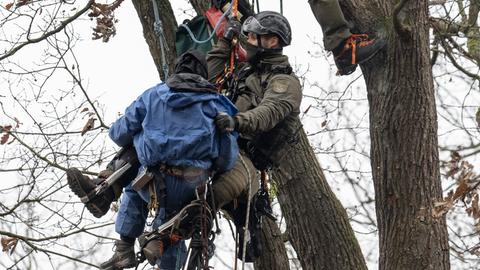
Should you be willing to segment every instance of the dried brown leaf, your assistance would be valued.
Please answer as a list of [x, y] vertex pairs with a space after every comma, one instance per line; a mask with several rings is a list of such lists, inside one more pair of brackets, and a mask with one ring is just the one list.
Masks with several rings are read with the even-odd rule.
[[2, 132], [4, 133], [0, 139], [0, 145], [4, 145], [8, 140], [10, 135], [10, 133], [9, 133], [12, 128], [12, 126], [10, 125], [6, 126], [0, 126], [0, 132]]
[[9, 3], [5, 5], [5, 8], [8, 10], [10, 10], [14, 4], [14, 2], [10, 3]]
[[434, 203], [434, 207], [432, 210], [432, 217], [435, 218], [439, 218], [446, 214], [453, 206], [454, 204], [452, 200], [445, 200], [443, 201]]
[[452, 151], [451, 155], [451, 159], [454, 161], [460, 161], [461, 159], [461, 154], [460, 156], [459, 152], [455, 151]]
[[480, 217], [479, 200], [479, 198], [478, 194], [475, 194], [472, 201], [470, 209], [471, 207], [472, 211], [471, 209], [471, 215], [472, 215], [474, 219], [479, 219]]
[[32, 2], [32, 0], [19, 0], [16, 5], [18, 7], [26, 5]]
[[0, 241], [1, 243], [3, 253], [4, 252], [9, 252], [10, 250], [10, 255], [12, 254], [18, 242], [18, 240], [19, 239], [15, 238], [2, 237]]
[[85, 125], [82, 130], [81, 134], [82, 136], [87, 132], [92, 129], [93, 129], [95, 120], [97, 119], [94, 118], [90, 118]]
[[448, 163], [447, 166], [447, 170], [446, 174], [447, 178], [450, 177], [452, 177], [460, 171], [461, 169], [459, 165], [459, 160], [460, 162], [461, 158], [460, 154], [456, 151], [452, 151], [451, 154], [451, 159]]
[[10, 133], [9, 135], [9, 133], [5, 133], [5, 135], [4, 133], [0, 139], [0, 145], [3, 145], [8, 141]]
[[463, 181], [460, 181], [459, 185], [455, 191], [453, 195], [452, 200], [454, 201], [461, 197], [465, 196], [470, 190], [470, 189], [466, 181], [462, 180]]
[[84, 107], [80, 113], [83, 113], [89, 111], [89, 110], [86, 106], [85, 109]]
[[325, 127], [327, 124], [327, 120], [326, 120], [321, 123], [321, 127]]
[[12, 128], [12, 126], [10, 125], [6, 125], [8, 126], [0, 126], [0, 132], [9, 132]]

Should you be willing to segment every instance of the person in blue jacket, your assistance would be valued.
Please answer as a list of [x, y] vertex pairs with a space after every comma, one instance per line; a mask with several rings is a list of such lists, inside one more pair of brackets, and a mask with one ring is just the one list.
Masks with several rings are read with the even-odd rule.
[[[125, 188], [114, 228], [121, 238], [115, 242], [116, 249], [113, 257], [100, 265], [100, 269], [121, 269], [135, 267], [134, 241], [143, 233], [146, 221], [149, 203], [151, 207], [156, 202], [151, 202], [149, 188], [158, 191], [165, 187], [165, 197], [152, 224], [155, 229], [194, 199], [195, 188], [206, 181], [213, 172], [220, 173], [230, 170], [235, 164], [238, 154], [238, 149], [235, 132], [227, 133], [217, 131], [214, 121], [217, 114], [222, 113], [233, 115], [237, 112], [233, 104], [225, 97], [217, 93], [215, 86], [207, 81], [208, 76], [205, 55], [198, 51], [190, 51], [180, 56], [177, 62], [174, 74], [164, 83], [159, 84], [145, 91], [127, 108], [124, 114], [110, 127], [109, 137], [120, 147], [134, 146], [141, 166], [140, 171], [147, 167], [154, 175], [154, 187], [147, 185], [137, 192], [132, 187], [131, 180]], [[174, 269], [179, 256], [182, 264], [185, 259], [186, 248], [184, 243], [181, 241], [164, 251], [160, 258], [154, 258], [162, 269]], [[68, 169], [67, 176], [70, 187], [79, 197], [83, 196], [95, 187], [92, 181], [75, 169]], [[101, 216], [109, 210], [102, 209]], [[162, 177], [163, 181], [158, 181], [157, 177]]]

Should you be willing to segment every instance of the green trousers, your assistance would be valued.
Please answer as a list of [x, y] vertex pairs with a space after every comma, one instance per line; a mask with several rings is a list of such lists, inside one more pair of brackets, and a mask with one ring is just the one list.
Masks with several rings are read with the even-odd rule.
[[343, 13], [339, 5], [338, 0], [308, 0], [310, 5], [313, 13], [316, 18], [322, 29], [323, 34], [324, 38], [324, 46], [326, 50], [331, 51], [338, 46], [343, 41], [351, 35], [349, 27], [347, 22], [344, 17]]
[[236, 199], [245, 201], [248, 196], [249, 182], [251, 190], [250, 198], [254, 196], [259, 188], [259, 176], [256, 169], [249, 158], [241, 153], [238, 158], [233, 169], [221, 174], [214, 179], [212, 183], [212, 187], [217, 209]]

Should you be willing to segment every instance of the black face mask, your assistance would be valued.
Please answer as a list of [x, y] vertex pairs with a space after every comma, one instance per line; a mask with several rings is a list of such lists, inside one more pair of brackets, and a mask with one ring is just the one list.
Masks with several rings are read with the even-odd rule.
[[[282, 49], [281, 48], [273, 49], [263, 48], [260, 43], [256, 46], [249, 43], [245, 37], [239, 39], [242, 47], [245, 49], [246, 53], [246, 59], [251, 65], [255, 65], [258, 64], [261, 59], [266, 56], [281, 53]], [[256, 40], [260, 41], [260, 37]]]
[[246, 53], [246, 59], [249, 63], [253, 65], [257, 63], [258, 63], [259, 59], [261, 56], [264, 49], [257, 46], [253, 45], [249, 43], [245, 40], [241, 40], [241, 46], [245, 49]]

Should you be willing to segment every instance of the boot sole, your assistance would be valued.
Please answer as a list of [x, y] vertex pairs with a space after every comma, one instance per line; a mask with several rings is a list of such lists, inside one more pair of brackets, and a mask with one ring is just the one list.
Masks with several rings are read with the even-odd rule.
[[[66, 171], [67, 175], [67, 181], [70, 188], [74, 194], [81, 198], [87, 195], [87, 194], [80, 184], [81, 183], [77, 180], [79, 179], [83, 177], [84, 177], [81, 173], [81, 172], [76, 169], [69, 169]], [[90, 202], [86, 202], [85, 205], [87, 209], [94, 217], [99, 218], [106, 214], [109, 211], [104, 211], [96, 206], [96, 205]]]
[[373, 57], [377, 55], [376, 54], [384, 48], [387, 44], [385, 41], [383, 44], [379, 45], [379, 46], [371, 55], [359, 62], [357, 62], [357, 64], [361, 64], [366, 62], [373, 58]]
[[131, 263], [129, 259], [125, 259], [121, 261], [116, 263], [113, 265], [106, 267], [102, 268], [100, 265], [100, 270], [120, 270], [128, 268], [132, 268], [136, 266], [136, 263]]
[[148, 249], [143, 249], [143, 252], [148, 261], [150, 265], [155, 265], [155, 263], [160, 256], [161, 258], [161, 255], [157, 252], [151, 251]]

